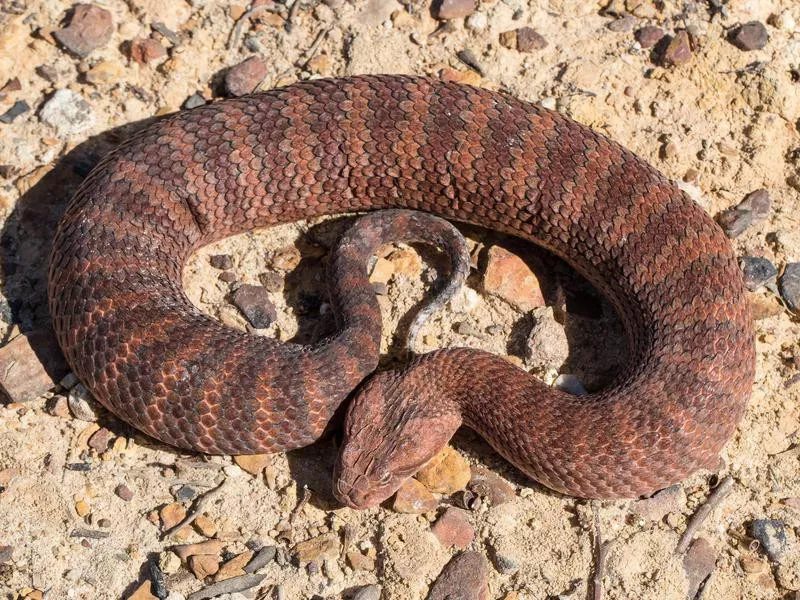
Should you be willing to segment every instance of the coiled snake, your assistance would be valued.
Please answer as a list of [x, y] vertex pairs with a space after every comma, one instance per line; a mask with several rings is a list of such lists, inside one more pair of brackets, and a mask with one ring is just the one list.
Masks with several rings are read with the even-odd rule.
[[617, 144], [559, 114], [499, 93], [414, 76], [366, 76], [299, 83], [266, 93], [222, 101], [164, 118], [123, 143], [94, 169], [68, 207], [55, 238], [49, 277], [50, 306], [59, 342], [77, 376], [107, 408], [134, 427], [169, 444], [208, 453], [242, 454], [281, 451], [307, 445], [320, 436], [339, 405], [377, 367], [381, 317], [366, 275], [366, 263], [375, 246], [395, 235], [447, 245], [443, 232], [430, 233], [407, 212], [396, 213], [391, 227], [379, 219], [342, 245], [332, 264], [332, 294], [338, 332], [314, 346], [290, 345], [232, 330], [198, 311], [187, 298], [180, 283], [184, 261], [198, 246], [245, 230], [328, 214], [390, 208], [415, 209], [534, 241], [566, 260], [610, 298], [627, 328], [631, 352], [628, 366], [608, 389], [580, 398], [552, 389], [500, 357], [470, 349], [446, 349], [418, 357], [404, 370], [376, 374], [359, 390], [346, 417], [344, 443], [337, 465], [335, 494], [354, 508], [379, 503], [429, 459], [462, 423], [477, 431], [520, 470], [555, 490], [583, 497], [633, 497], [665, 486], [714, 461], [742, 415], [755, 373], [753, 332], [742, 279], [728, 240], [710, 218], [659, 172]]

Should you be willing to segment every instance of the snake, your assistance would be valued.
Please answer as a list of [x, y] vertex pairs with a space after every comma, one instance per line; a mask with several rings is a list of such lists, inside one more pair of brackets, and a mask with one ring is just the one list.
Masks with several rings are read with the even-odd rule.
[[[368, 75], [307, 81], [178, 112], [149, 124], [99, 161], [68, 204], [54, 237], [48, 280], [49, 306], [57, 339], [76, 376], [106, 408], [131, 426], [169, 445], [208, 454], [254, 454], [286, 451], [311, 444], [323, 435], [341, 407], [346, 407], [332, 493], [348, 507], [363, 508], [382, 503], [434, 456], [462, 425], [474, 430], [518, 470], [554, 491], [582, 498], [630, 498], [650, 494], [701, 469], [714, 469], [745, 411], [755, 369], [754, 332], [745, 287], [731, 244], [719, 226], [674, 182], [621, 145], [559, 113], [500, 92], [424, 77], [397, 75]], [[623, 323], [629, 350], [624, 366], [609, 385], [581, 397], [553, 388], [501, 356], [471, 348], [446, 348], [415, 356], [400, 367], [376, 372], [380, 354], [381, 312], [367, 274], [371, 255], [391, 238], [419, 240], [458, 254], [458, 241], [445, 225], [419, 215], [474, 225], [536, 244], [564, 260], [606, 296]], [[327, 270], [335, 332], [312, 344], [292, 344], [230, 328], [199, 310], [187, 297], [182, 282], [184, 264], [196, 249], [220, 239], [259, 228], [329, 215], [364, 212], [367, 216], [339, 244]]]

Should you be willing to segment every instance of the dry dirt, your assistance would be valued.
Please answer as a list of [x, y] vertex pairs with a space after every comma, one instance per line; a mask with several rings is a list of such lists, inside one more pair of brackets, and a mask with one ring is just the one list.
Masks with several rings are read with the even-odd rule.
[[[377, 0], [325, 4], [298, 0], [290, 33], [280, 19], [246, 25], [234, 48], [229, 47], [235, 16], [248, 7], [215, 0], [98, 0], [113, 15], [112, 39], [85, 59], [73, 57], [50, 40], [48, 31], [61, 25], [72, 4], [57, 0], [0, 2], [0, 85], [16, 76], [22, 89], [0, 91], [0, 115], [21, 99], [32, 109], [0, 128], [0, 203], [4, 298], [0, 304], [4, 340], [45, 323], [44, 289], [47, 248], [63, 204], [98, 157], [131, 130], [119, 127], [177, 110], [196, 91], [210, 99], [220, 92], [220, 73], [254, 53], [267, 59], [263, 89], [310, 77], [388, 72], [454, 77], [549, 106], [616, 139], [681, 183], [714, 216], [757, 188], [768, 188], [774, 204], [769, 218], [733, 241], [738, 253], [768, 257], [779, 269], [800, 255], [800, 11], [791, 0], [617, 2], [610, 8], [634, 12], [633, 30], [647, 24], [692, 31], [693, 57], [682, 67], [666, 67], [635, 42], [633, 31], [613, 31], [608, 27], [616, 18], [600, 4], [578, 0], [483, 0], [473, 21], [453, 20], [450, 29], [431, 36], [439, 24], [426, 5]], [[359, 512], [337, 506], [328, 492], [336, 440], [327, 439], [310, 448], [270, 458], [264, 473], [252, 477], [226, 456], [199, 460], [147, 439], [107, 415], [99, 421], [112, 432], [111, 446], [99, 456], [86, 442], [97, 426], [57, 412], [58, 391], [36, 401], [0, 407], [0, 548], [0, 594], [7, 598], [127, 598], [148, 576], [148, 559], [161, 560], [172, 599], [182, 598], [204, 585], [165, 552], [179, 542], [203, 540], [199, 532], [164, 538], [155, 511], [175, 501], [181, 484], [203, 492], [226, 478], [226, 489], [204, 510], [231, 556], [256, 542], [292, 552], [295, 542], [333, 532], [337, 550], [316, 568], [298, 567], [290, 561], [271, 561], [259, 591], [269, 598], [340, 598], [367, 584], [380, 585], [384, 599], [422, 598], [454, 551], [443, 547], [429, 529], [438, 514], [406, 515], [385, 507]], [[552, 494], [517, 473], [476, 436], [464, 431], [452, 443], [471, 465], [488, 467], [515, 486], [512, 501], [469, 513], [477, 535], [469, 547], [489, 557], [489, 598], [589, 598], [593, 592], [595, 511], [603, 540], [612, 540], [603, 581], [607, 599], [685, 599], [689, 591], [683, 560], [673, 552], [689, 518], [706, 499], [717, 476], [703, 471], [683, 482], [668, 513], [653, 519], [636, 515], [633, 501], [589, 503]], [[800, 364], [800, 322], [779, 305], [774, 288], [757, 293], [766, 316], [757, 321], [757, 374], [750, 406], [734, 438], [725, 448], [718, 477], [733, 476], [733, 489], [698, 531], [716, 553], [716, 565], [701, 594], [704, 600], [795, 599], [800, 588], [800, 453], [800, 383], [791, 384]], [[326, 293], [318, 260], [343, 223], [299, 223], [226, 240], [197, 254], [186, 270], [187, 290], [202, 309], [239, 328], [246, 324], [208, 260], [210, 254], [232, 253], [237, 281], [257, 284], [282, 250], [296, 246], [305, 259], [288, 277], [286, 289], [271, 294], [280, 316], [266, 335], [313, 340], [330, 321], [324, 310], [302, 308]], [[469, 282], [471, 290], [425, 328], [423, 348], [463, 344], [513, 356], [551, 381], [558, 372], [576, 373], [589, 387], [600, 383], [618, 361], [620, 330], [613, 317], [572, 320], [583, 323], [568, 332], [570, 356], [524, 357], [523, 346], [532, 325], [530, 316], [482, 291], [480, 265]], [[426, 253], [420, 269], [401, 247], [408, 264], [391, 278], [382, 302], [387, 350], [397, 325], [424, 296], [439, 263]], [[41, 121], [40, 107], [56, 90], [70, 88], [89, 104], [94, 120], [78, 131], [59, 131]], [[159, 21], [179, 36], [164, 58], [143, 66], [128, 59], [124, 42], [151, 33], [150, 24]], [[538, 268], [543, 284], [566, 269], [556, 260], [477, 230], [466, 231], [475, 244], [508, 246]], [[747, 524], [762, 518], [776, 519], [785, 527], [786, 549], [774, 560], [752, 543]], [[744, 53], [726, 39], [734, 25], [754, 20], [767, 23], [769, 41], [764, 49]], [[500, 32], [531, 25], [549, 42], [546, 48], [525, 54], [499, 44]], [[337, 554], [346, 525], [354, 547], [378, 553], [374, 568], [355, 570]], [[456, 57], [469, 48], [480, 63], [481, 77]], [[289, 521], [306, 485], [312, 497]], [[95, 539], [71, 535], [82, 528], [109, 535]], [[114, 493], [123, 482], [134, 494], [127, 502]], [[102, 73], [90, 84], [86, 74], [100, 64]], [[515, 564], [515, 568], [498, 567], [498, 555]], [[40, 75], [40, 66], [51, 65], [50, 81]]]

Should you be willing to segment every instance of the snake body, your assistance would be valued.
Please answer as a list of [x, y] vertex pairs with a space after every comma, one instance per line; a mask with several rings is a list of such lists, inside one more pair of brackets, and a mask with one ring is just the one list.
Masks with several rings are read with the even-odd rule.
[[[338, 285], [339, 333], [315, 346], [297, 346], [234, 331], [198, 311], [184, 294], [181, 279], [186, 258], [201, 245], [248, 230], [328, 214], [391, 208], [415, 209], [533, 241], [563, 258], [608, 296], [625, 324], [631, 347], [629, 366], [606, 390], [579, 398], [551, 389], [501, 358], [473, 350], [447, 349], [417, 359], [410, 369], [385, 376], [370, 387], [372, 417], [381, 421], [382, 393], [404, 388], [420, 404], [412, 413], [448, 420], [416, 435], [433, 436], [462, 422], [477, 430], [512, 463], [550, 487], [576, 496], [636, 496], [675, 482], [700, 467], [712, 466], [744, 411], [754, 374], [753, 331], [742, 278], [727, 238], [711, 219], [668, 179], [623, 147], [559, 114], [500, 93], [423, 78], [399, 76], [366, 76], [299, 83], [261, 94], [222, 101], [164, 118], [126, 141], [93, 170], [67, 208], [55, 237], [49, 276], [49, 303], [59, 343], [77, 376], [107, 408], [134, 427], [169, 444], [208, 453], [241, 454], [282, 451], [306, 445], [318, 438], [342, 401], [376, 368], [381, 317], [364, 276]], [[380, 431], [354, 427], [352, 418], [346, 436], [354, 450], [341, 461], [339, 495], [354, 506], [368, 503], [351, 491], [360, 484], [347, 471], [377, 444], [364, 437]], [[350, 268], [359, 269], [369, 245], [359, 248]]]

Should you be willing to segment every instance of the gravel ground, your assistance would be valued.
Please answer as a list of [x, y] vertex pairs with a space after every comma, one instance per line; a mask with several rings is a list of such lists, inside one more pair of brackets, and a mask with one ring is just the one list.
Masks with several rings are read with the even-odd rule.
[[[673, 178], [724, 226], [741, 258], [757, 319], [757, 375], [749, 410], [715, 472], [701, 472], [647, 500], [591, 503], [558, 496], [522, 476], [467, 430], [399, 495], [379, 508], [359, 512], [338, 506], [329, 492], [336, 437], [286, 455], [243, 457], [188, 456], [141, 436], [95, 405], [69, 375], [32, 400], [10, 399], [0, 408], [0, 594], [8, 598], [223, 598], [494, 599], [596, 598], [617, 599], [800, 599], [800, 109], [800, 9], [790, 0], [611, 0], [598, 3], [575, 0], [448, 0], [436, 5], [390, 0], [261, 2], [110, 0], [82, 6], [56, 0], [11, 0], [0, 3], [0, 205], [3, 274], [0, 322], [3, 343], [19, 343], [21, 333], [46, 331], [45, 278], [49, 243], [65, 202], [102, 153], [155, 117], [224, 97], [322, 76], [394, 72], [432, 75], [510, 93], [565, 113], [621, 142]], [[614, 374], [625, 357], [621, 325], [605, 302], [565, 264], [541, 251], [480, 230], [465, 228], [476, 262], [466, 290], [423, 330], [422, 349], [464, 344], [497, 352], [557, 385], [595, 390]], [[187, 290], [198, 307], [232, 326], [283, 339], [314, 340], [330, 326], [321, 262], [347, 218], [288, 225], [231, 238], [199, 251], [184, 271]], [[384, 363], [394, 363], [410, 315], [445, 268], [437, 255], [400, 245], [386, 248], [371, 273], [385, 318]], [[680, 538], [705, 505], [712, 511], [683, 544]]]

